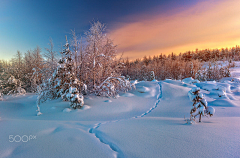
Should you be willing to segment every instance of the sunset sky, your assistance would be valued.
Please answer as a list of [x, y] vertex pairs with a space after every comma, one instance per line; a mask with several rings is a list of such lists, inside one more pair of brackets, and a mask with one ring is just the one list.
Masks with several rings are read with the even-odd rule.
[[64, 44], [65, 35], [70, 36], [71, 29], [75, 29], [79, 36], [84, 35], [84, 31], [88, 30], [92, 21], [97, 20], [107, 25], [107, 33], [118, 47], [118, 53], [124, 52], [124, 57], [128, 57], [131, 59], [140, 58], [144, 56], [174, 53], [184, 52], [190, 50], [210, 48], [211, 49], [226, 47], [232, 47], [240, 44], [240, 0], [180, 0], [150, 0], [146, 1], [140, 0], [136, 1], [126, 0], [86, 0], [78, 1], [70, 0], [66, 1], [52, 0], [42, 0], [37, 2], [30, 0], [0, 0], [0, 59], [10, 59], [18, 50], [24, 53], [30, 49], [34, 49], [38, 44], [44, 52], [44, 47], [48, 47], [49, 39], [51, 37], [55, 45], [55, 50], [59, 52], [61, 44]]

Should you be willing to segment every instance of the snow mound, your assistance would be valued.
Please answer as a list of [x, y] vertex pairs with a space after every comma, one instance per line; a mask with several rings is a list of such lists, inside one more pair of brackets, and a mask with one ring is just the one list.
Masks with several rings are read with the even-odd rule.
[[211, 90], [210, 94], [214, 94], [218, 96], [218, 97], [222, 97], [226, 96], [226, 91], [222, 90], [213, 90], [215, 89]]
[[85, 96], [84, 99], [94, 100], [93, 99], [93, 98], [89, 96]]
[[113, 102], [110, 100], [106, 100], [103, 102]]
[[227, 83], [218, 83], [217, 85], [217, 89], [220, 90], [224, 91], [228, 93], [231, 93], [231, 85]]
[[220, 82], [225, 83], [240, 83], [240, 80], [238, 78], [232, 77], [227, 77], [220, 79]]
[[200, 81], [196, 79], [193, 79], [191, 76], [190, 78], [186, 78], [181, 81], [188, 84], [199, 83], [200, 83]]
[[66, 108], [62, 111], [65, 112], [71, 112], [71, 109], [70, 108]]
[[121, 96], [126, 97], [131, 97], [136, 96], [134, 94], [130, 93], [125, 93]]
[[91, 107], [87, 105], [82, 105], [84, 106], [80, 109], [78, 110], [86, 110], [91, 108]]
[[198, 87], [199, 87], [204, 90], [210, 91], [214, 89], [217, 90], [218, 88], [216, 82], [217, 81], [208, 81], [204, 82], [194, 84]]
[[240, 105], [238, 104], [237, 104], [232, 101], [228, 99], [223, 99], [225, 98], [221, 99], [218, 99], [212, 102], [211, 101], [211, 105], [218, 107], [220, 106], [221, 107], [236, 107]]
[[214, 81], [208, 81], [204, 82], [194, 84], [197, 85], [195, 86], [202, 88], [200, 89], [206, 90], [210, 92], [210, 95], [215, 95], [217, 97], [223, 97], [227, 98], [227, 93], [232, 93], [231, 89], [231, 85], [229, 83], [223, 82], [225, 83], [221, 83]]
[[91, 107], [87, 105], [83, 105], [80, 109], [76, 109], [77, 112], [80, 112], [91, 108]]
[[150, 91], [150, 89], [144, 86], [140, 87], [137, 87], [137, 91], [141, 93], [145, 93]]
[[39, 116], [43, 114], [39, 111], [37, 114], [37, 116]]

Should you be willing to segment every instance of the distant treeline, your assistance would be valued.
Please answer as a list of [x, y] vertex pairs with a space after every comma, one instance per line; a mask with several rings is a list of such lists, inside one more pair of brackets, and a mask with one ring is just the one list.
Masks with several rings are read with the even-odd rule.
[[[212, 50], [208, 49], [202, 50], [188, 51], [184, 53], [180, 53], [179, 55], [174, 54], [174, 53], [167, 55], [160, 54], [159, 56], [148, 57], [146, 56], [141, 59], [137, 59], [133, 61], [129, 61], [128, 59], [123, 60], [122, 75], [127, 76], [132, 79], [145, 80], [150, 80], [150, 72], [153, 71], [155, 72], [156, 79], [161, 80], [168, 79], [166, 78], [173, 79], [181, 79], [189, 77], [192, 77], [201, 81], [210, 80], [218, 80], [224, 77], [229, 77], [230, 75], [229, 68], [234, 66], [234, 61], [240, 60], [240, 46], [230, 48], [214, 49]], [[224, 65], [216, 61], [224, 61], [228, 63]], [[202, 64], [206, 64], [205, 68]]]
[[[215, 49], [211, 50], [210, 49], [200, 50], [196, 49], [195, 51], [189, 51], [182, 54], [180, 53], [177, 57], [181, 59], [181, 60], [188, 61], [195, 60], [204, 61], [206, 61], [204, 62], [213, 60], [218, 61], [223, 61], [230, 60], [230, 59], [235, 61], [239, 61], [240, 59], [240, 47], [237, 45], [236, 47], [228, 48]], [[176, 57], [173, 53], [168, 57], [175, 58], [177, 58]]]

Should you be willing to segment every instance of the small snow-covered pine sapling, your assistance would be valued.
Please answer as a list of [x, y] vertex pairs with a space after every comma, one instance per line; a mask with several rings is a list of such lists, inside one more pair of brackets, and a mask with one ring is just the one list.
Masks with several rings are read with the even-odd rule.
[[77, 89], [77, 88], [70, 87], [69, 90], [69, 92], [66, 97], [67, 97], [68, 100], [70, 100], [70, 106], [74, 109], [80, 108], [82, 107], [84, 103], [83, 96], [79, 94], [78, 90]]
[[150, 80], [153, 81], [155, 80], [155, 76], [154, 71], [151, 71], [150, 74]]

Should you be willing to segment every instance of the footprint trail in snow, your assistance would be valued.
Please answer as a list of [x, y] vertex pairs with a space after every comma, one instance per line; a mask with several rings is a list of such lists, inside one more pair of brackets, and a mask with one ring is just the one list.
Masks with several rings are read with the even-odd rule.
[[106, 139], [104, 139], [103, 135], [104, 135], [103, 133], [97, 130], [101, 125], [107, 124], [124, 120], [134, 119], [143, 117], [150, 113], [155, 109], [156, 109], [159, 103], [162, 96], [162, 87], [160, 83], [161, 82], [157, 82], [157, 83], [159, 87], [159, 94], [157, 95], [157, 99], [153, 107], [152, 106], [149, 110], [142, 114], [141, 115], [129, 118], [116, 120], [108, 121], [100, 123], [95, 124], [95, 126], [91, 128], [90, 127], [89, 133], [94, 134], [97, 139], [99, 139], [99, 141], [105, 144], [111, 148], [111, 151], [112, 149], [114, 153], [114, 157], [119, 158], [123, 158], [124, 156], [123, 152], [121, 150], [116, 144], [112, 143]]

